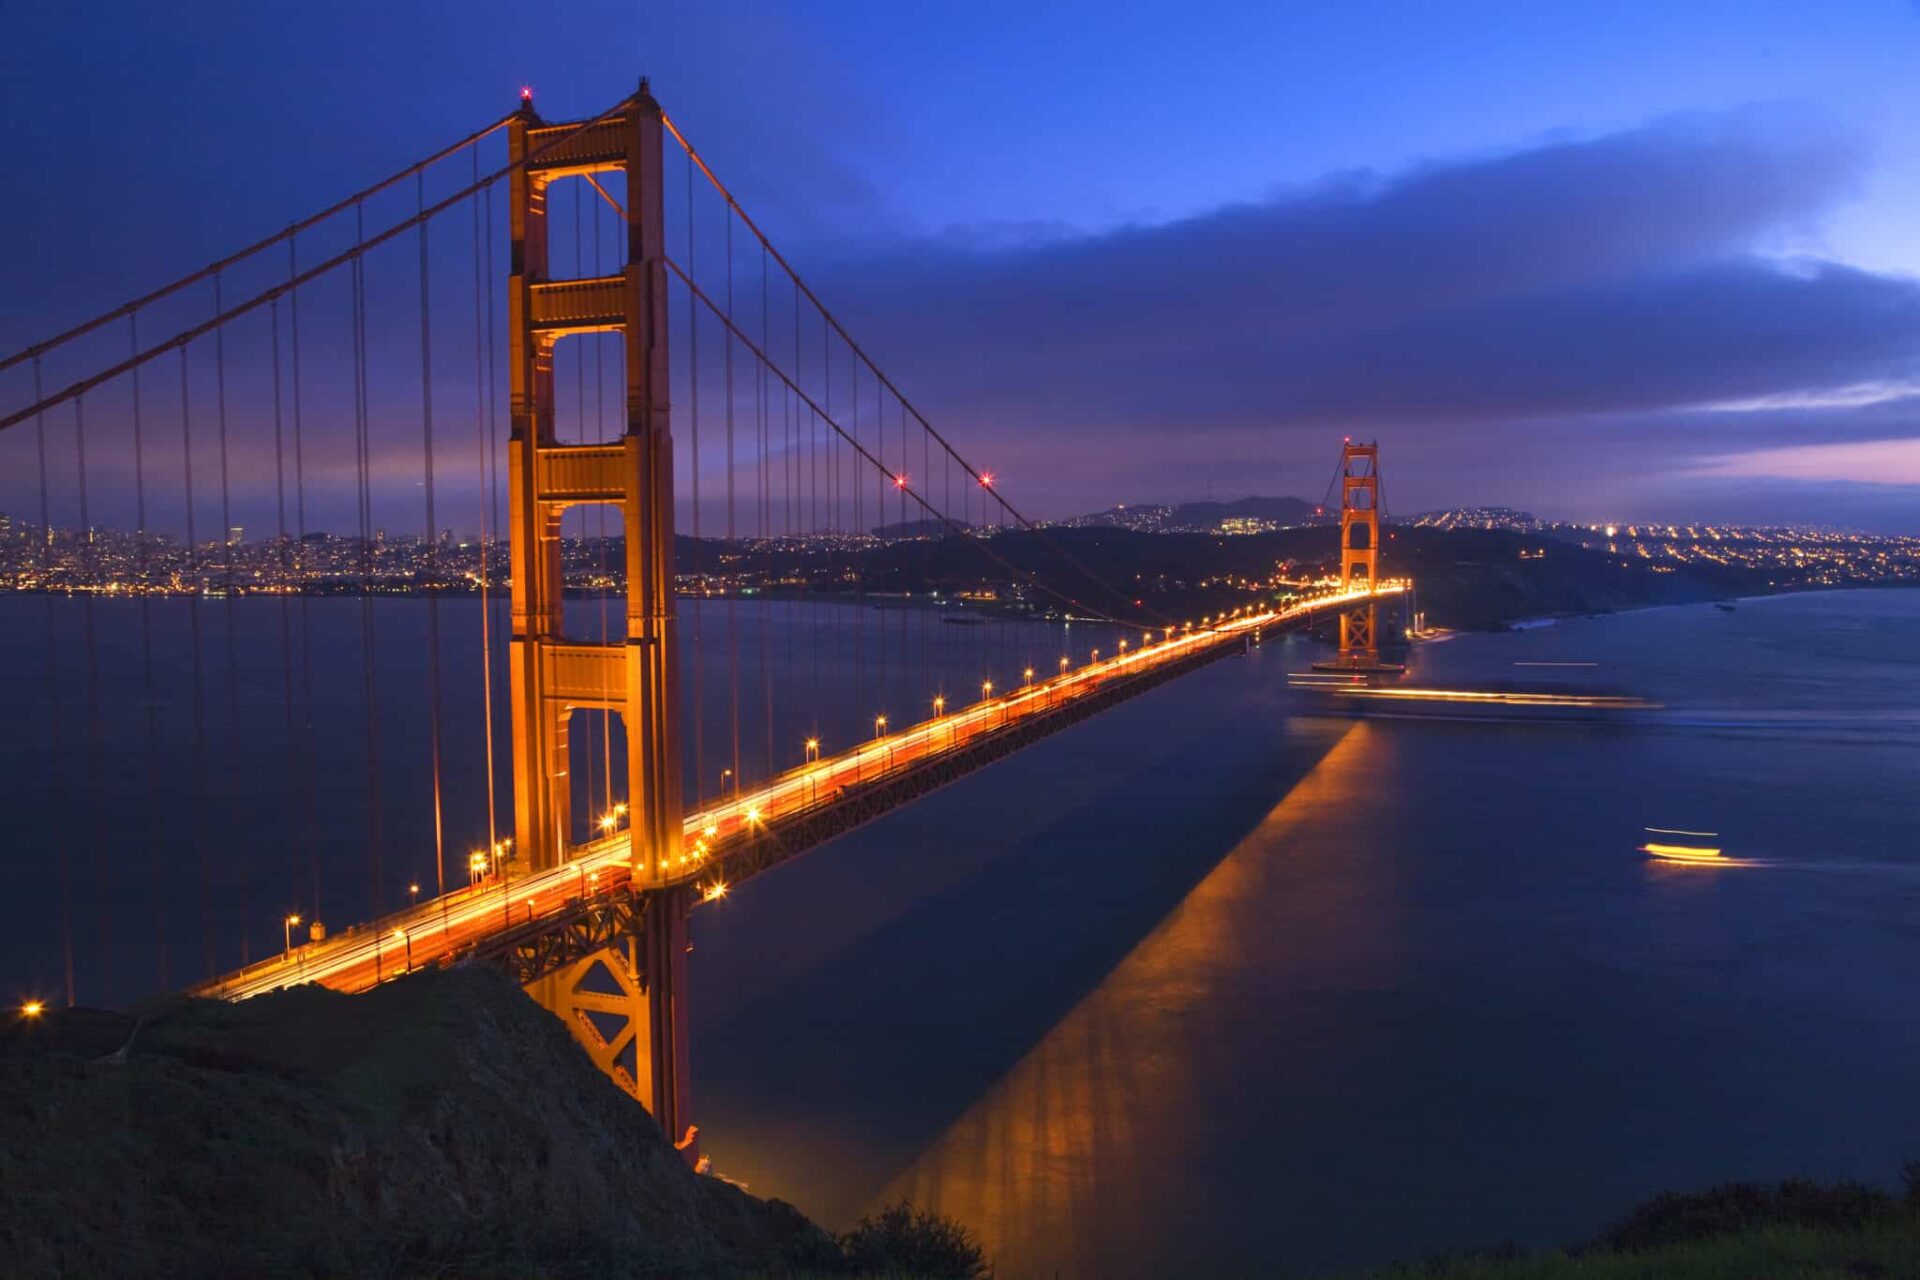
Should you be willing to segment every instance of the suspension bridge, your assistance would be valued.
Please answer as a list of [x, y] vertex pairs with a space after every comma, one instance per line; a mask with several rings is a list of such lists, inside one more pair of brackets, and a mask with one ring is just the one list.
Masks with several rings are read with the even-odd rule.
[[[738, 884], [1074, 723], [1279, 632], [1338, 616], [1342, 671], [1379, 672], [1377, 608], [1405, 585], [1381, 576], [1377, 446], [1342, 446], [1339, 572], [1313, 589], [1176, 620], [1086, 564], [1045, 525], [1030, 519], [881, 371], [642, 85], [591, 118], [549, 123], [531, 103], [271, 237], [5, 359], [9, 500], [35, 510], [5, 527], [6, 573], [45, 601], [44, 754], [53, 804], [87, 809], [117, 769], [145, 775], [144, 813], [90, 812], [55, 843], [65, 998], [77, 1000], [86, 913], [97, 907], [101, 958], [87, 971], [92, 993], [179, 988], [180, 881], [197, 882], [201, 994], [237, 1000], [304, 981], [359, 992], [424, 965], [476, 960], [505, 966], [694, 1156], [685, 990], [689, 915]], [[105, 905], [115, 884], [144, 876], [152, 907], [152, 970], [130, 979], [110, 963], [124, 931]], [[251, 769], [293, 820], [264, 841], [235, 797]], [[393, 792], [395, 743], [420, 743], [428, 785], [417, 795]], [[364, 826], [343, 850], [320, 834], [353, 785]], [[314, 618], [328, 593], [352, 602], [346, 645]], [[478, 689], [451, 687], [448, 654], [478, 652]], [[382, 595], [401, 591], [424, 612], [424, 627], [398, 626]], [[185, 608], [191, 645], [170, 653], [162, 610]], [[397, 695], [419, 706], [411, 725], [381, 715]], [[249, 543], [236, 512], [273, 528]], [[820, 601], [859, 605], [821, 623]]]

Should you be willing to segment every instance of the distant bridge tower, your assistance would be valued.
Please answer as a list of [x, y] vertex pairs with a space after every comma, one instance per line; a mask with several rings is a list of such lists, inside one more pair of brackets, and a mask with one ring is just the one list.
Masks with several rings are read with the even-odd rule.
[[[1343, 589], [1370, 588], [1378, 583], [1379, 547], [1379, 464], [1377, 443], [1359, 444], [1349, 439], [1343, 443], [1341, 470], [1342, 499], [1341, 522], [1341, 577]], [[1372, 600], [1344, 611], [1340, 620], [1340, 658], [1343, 664], [1369, 667], [1378, 665], [1377, 606]]]
[[[516, 841], [526, 868], [541, 872], [573, 856], [568, 727], [577, 708], [618, 712], [625, 732], [633, 883], [650, 892], [640, 934], [529, 984], [529, 993], [563, 1019], [600, 1066], [645, 1104], [669, 1135], [678, 1139], [688, 1126], [685, 954], [689, 891], [664, 888], [682, 833], [674, 633], [673, 497], [662, 176], [663, 115], [644, 82], [622, 110], [593, 124], [546, 124], [526, 99], [509, 124], [511, 260], [508, 292], [511, 395], [509, 462], [512, 589], [511, 706]], [[563, 633], [562, 514], [574, 504], [618, 505], [626, 539], [626, 634], [619, 644], [586, 643]], [[619, 275], [557, 280], [550, 274], [548, 188], [558, 179], [584, 180], [606, 172], [625, 176], [626, 258]], [[561, 338], [607, 332], [624, 334], [626, 431], [610, 444], [562, 444], [555, 431], [553, 352]]]

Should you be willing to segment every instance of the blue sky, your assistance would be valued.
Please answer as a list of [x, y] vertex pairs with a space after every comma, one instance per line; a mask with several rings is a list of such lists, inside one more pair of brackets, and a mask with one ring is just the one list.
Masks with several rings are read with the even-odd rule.
[[276, 227], [502, 110], [525, 82], [551, 117], [584, 113], [620, 96], [642, 72], [742, 197], [910, 390], [1034, 507], [1053, 514], [1117, 501], [1318, 489], [1331, 441], [1350, 429], [1382, 438], [1398, 507], [1502, 502], [1575, 518], [1809, 520], [1920, 532], [1920, 129], [1920, 7], [1897, 0], [1766, 3], [708, 5], [287, 3], [73, 6], [10, 4], [0, 55], [12, 154], [35, 182], [0, 215], [13, 256], [0, 266], [0, 347], [12, 348]]

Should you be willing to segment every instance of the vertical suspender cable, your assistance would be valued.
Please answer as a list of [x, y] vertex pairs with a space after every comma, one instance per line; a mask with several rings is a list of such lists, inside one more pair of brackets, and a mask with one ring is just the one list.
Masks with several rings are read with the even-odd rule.
[[[101, 980], [104, 1000], [110, 1004], [114, 997], [114, 969], [111, 942], [109, 900], [110, 879], [107, 866], [105, 821], [109, 806], [101, 802], [103, 731], [100, 702], [100, 679], [95, 611], [96, 590], [83, 591], [83, 642], [86, 678], [86, 703], [88, 714], [88, 806], [92, 811], [93, 857], [96, 877], [95, 896], [98, 913]], [[97, 549], [90, 517], [84, 405], [84, 396], [74, 397], [80, 524], [86, 547], [84, 555], [87, 585], [98, 583]]]
[[[221, 511], [221, 537], [224, 590], [221, 612], [224, 620], [227, 679], [227, 733], [230, 750], [228, 761], [232, 830], [238, 832], [245, 827], [240, 811], [242, 789], [239, 780], [242, 763], [247, 758], [241, 743], [239, 708], [239, 671], [235, 608], [236, 585], [233, 560], [235, 543], [230, 503], [230, 481], [224, 326], [215, 329], [216, 384], [216, 408], [220, 463]], [[213, 296], [215, 315], [222, 314], [223, 273], [217, 271], [213, 277]], [[205, 900], [210, 893], [207, 875], [202, 875], [203, 917], [211, 915]]]
[[[850, 561], [853, 567], [854, 607], [853, 643], [856, 701], [863, 708], [865, 717], [873, 717], [879, 710], [867, 696], [867, 670], [864, 641], [868, 611], [865, 606], [865, 557], [861, 554], [864, 519], [862, 476], [856, 451], [859, 437], [860, 415], [859, 364], [850, 360], [849, 410], [851, 439], [844, 453], [848, 467], [848, 484], [851, 489]], [[863, 723], [859, 728], [861, 737], [865, 738], [868, 726]]]
[[[490, 505], [487, 462], [489, 451], [487, 401], [491, 394], [491, 383], [486, 373], [482, 281], [484, 271], [481, 202], [491, 194], [485, 189], [476, 193], [472, 209], [475, 327], [475, 427], [480, 531], [478, 585], [480, 608], [483, 698], [483, 736], [486, 793], [487, 851], [490, 857], [497, 837], [493, 739], [491, 610], [489, 577]], [[479, 154], [477, 146], [471, 153], [475, 184], [479, 178]]]
[[[198, 863], [204, 867], [210, 857], [207, 806], [209, 786], [208, 744], [205, 703], [205, 670], [201, 612], [202, 585], [199, 573], [192, 445], [192, 419], [188, 349], [184, 345], [179, 348], [180, 391], [187, 564], [188, 609], [190, 628], [193, 717], [193, 835]], [[251, 878], [242, 868], [243, 897], [240, 942], [243, 965], [250, 960]]]
[[[293, 563], [287, 516], [286, 475], [280, 323], [280, 301], [273, 301], [270, 314], [276, 502], [276, 528], [279, 568], [279, 621], [284, 732], [286, 736], [286, 793], [289, 803], [299, 792], [299, 737], [292, 655], [292, 600]], [[297, 821], [287, 845], [286, 887], [297, 900], [301, 845], [313, 835]], [[251, 877], [247, 876], [248, 900], [250, 904]]]
[[[725, 256], [727, 333], [725, 337], [723, 376], [725, 381], [726, 509], [726, 545], [729, 556], [736, 551], [735, 470], [735, 386], [734, 361], [735, 338], [733, 334], [734, 293], [733, 220], [729, 212], [726, 221]], [[737, 639], [738, 598], [727, 600], [726, 623], [731, 731], [731, 779], [736, 795], [741, 782], [740, 708]]]
[[[757, 408], [759, 436], [757, 469], [759, 485], [758, 521], [759, 554], [763, 564], [768, 564], [769, 478], [769, 439], [767, 371], [763, 360], [759, 369]], [[769, 610], [762, 592], [756, 611], [759, 637], [763, 715], [765, 727], [766, 749], [763, 776], [771, 777], [775, 772], [772, 683], [769, 652]], [[763, 246], [761, 257], [761, 350], [769, 352], [769, 301], [766, 252]]]
[[[35, 422], [39, 492], [41, 587], [44, 599], [47, 660], [49, 759], [53, 774], [51, 791], [57, 812], [68, 811], [68, 790], [60, 760], [62, 752], [62, 711], [52, 570], [53, 535], [47, 477], [47, 457], [44, 413], [36, 413]], [[69, 850], [66, 841], [55, 841], [58, 869], [62, 944], [66, 1005], [72, 1008], [76, 1004], [71, 907], [71, 878]], [[42, 398], [42, 358], [37, 354], [33, 360], [33, 378], [36, 403]]]
[[[374, 556], [369, 467], [367, 351], [365, 337], [365, 280], [363, 255], [355, 255], [352, 266], [352, 331], [361, 577], [360, 603], [368, 808], [369, 912], [377, 916], [382, 910], [381, 788], [378, 760], [378, 722], [375, 632], [372, 595]], [[364, 208], [356, 202], [356, 244], [364, 242]]]
[[[693, 597], [692, 660], [692, 703], [694, 726], [694, 791], [696, 808], [702, 803], [707, 766], [704, 754], [704, 731], [706, 692], [704, 683], [703, 602], [706, 592], [708, 551], [701, 538], [701, 532], [699, 336], [697, 301], [692, 287], [688, 288], [689, 387], [692, 536], [699, 570], [698, 589]], [[686, 172], [687, 268], [690, 279], [695, 277], [695, 210], [692, 159], [689, 155]], [[637, 537], [637, 530], [627, 530], [627, 537]]]
[[[155, 974], [159, 989], [168, 990], [166, 918], [166, 870], [161, 838], [157, 702], [153, 658], [149, 549], [144, 468], [143, 395], [138, 368], [131, 373], [133, 400], [132, 422], [136, 500], [136, 585], [140, 602], [141, 651], [146, 751], [147, 814], [146, 825], [154, 916]], [[138, 353], [137, 312], [128, 314], [130, 349]]]
[[441, 752], [440, 593], [433, 429], [431, 316], [428, 221], [425, 216], [424, 175], [416, 175], [417, 208], [422, 220], [418, 223], [424, 510], [427, 543], [425, 560], [428, 613], [428, 706], [431, 788], [437, 891], [445, 914], [449, 907], [446, 895]]
[[[493, 224], [494, 190], [490, 186], [484, 190], [482, 242], [488, 258], [484, 274], [486, 282], [486, 409], [487, 429], [486, 452], [486, 505], [492, 528], [498, 530], [503, 527], [500, 508], [499, 475], [499, 458], [495, 441], [495, 429], [499, 420], [497, 410], [497, 346], [495, 296], [496, 263], [492, 256], [494, 252]], [[489, 796], [493, 795], [496, 761], [491, 744], [493, 721], [489, 704], [489, 743], [488, 766]], [[504, 636], [511, 630], [494, 617], [489, 621], [493, 635]], [[494, 810], [490, 801], [489, 818], [489, 840], [498, 841], [498, 828], [494, 821]], [[502, 875], [503, 910], [509, 898]], [[505, 601], [496, 595], [492, 608], [498, 610]], [[490, 705], [493, 687], [490, 679], [488, 685]]]
[[[783, 419], [785, 448], [784, 477], [785, 512], [783, 522], [785, 553], [792, 556], [795, 563], [799, 561], [796, 518], [796, 503], [799, 475], [797, 406], [790, 386], [783, 386]], [[784, 628], [786, 647], [786, 678], [784, 687], [791, 698], [796, 687], [795, 658], [795, 635], [797, 588], [785, 583]], [[796, 308], [796, 324], [794, 345], [795, 379], [799, 377], [799, 348], [798, 313]]]
[[[312, 633], [309, 595], [310, 567], [304, 496], [304, 435], [303, 431], [299, 293], [296, 285], [289, 290], [292, 421], [294, 452], [296, 563], [300, 581], [299, 602], [301, 669], [301, 738], [303, 767], [303, 790], [310, 898], [308, 917], [314, 921], [322, 918], [322, 894], [319, 851], [316, 764], [317, 754], [313, 729], [314, 704], [312, 668]], [[289, 279], [298, 279], [296, 236], [289, 240]]]

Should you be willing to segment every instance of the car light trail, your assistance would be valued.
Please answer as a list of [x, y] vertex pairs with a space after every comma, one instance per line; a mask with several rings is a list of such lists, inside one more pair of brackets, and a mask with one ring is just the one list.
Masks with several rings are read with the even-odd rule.
[[1132, 648], [1051, 677], [973, 703], [893, 734], [874, 738], [838, 756], [811, 760], [751, 792], [686, 818], [681, 851], [664, 858], [656, 880], [633, 874], [629, 831], [619, 829], [575, 848], [566, 864], [512, 880], [488, 879], [483, 855], [472, 858], [473, 884], [321, 940], [295, 945], [289, 931], [288, 951], [196, 988], [194, 994], [235, 1000], [310, 981], [347, 991], [367, 990], [404, 969], [459, 953], [500, 932], [527, 927], [544, 916], [558, 915], [592, 892], [694, 883], [702, 899], [711, 902], [726, 892], [726, 881], [696, 882], [696, 878], [723, 865], [729, 841], [756, 838], [790, 817], [836, 803], [851, 789], [864, 788], [1024, 721], [1069, 705], [1114, 681], [1244, 640], [1268, 626], [1286, 623], [1362, 599], [1399, 593], [1403, 584], [1383, 581], [1377, 589], [1337, 592], [1175, 633], [1153, 647]]

